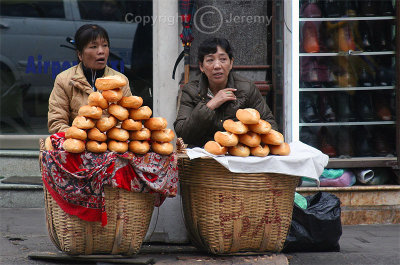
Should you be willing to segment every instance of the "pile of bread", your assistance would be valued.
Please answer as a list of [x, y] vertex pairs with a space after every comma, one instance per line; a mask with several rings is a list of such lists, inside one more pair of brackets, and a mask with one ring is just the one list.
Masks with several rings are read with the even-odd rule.
[[74, 119], [71, 127], [67, 129], [63, 146], [64, 150], [73, 153], [80, 153], [86, 150], [91, 152], [100, 153], [106, 152], [107, 150], [122, 153], [130, 151], [136, 154], [144, 154], [152, 150], [157, 153], [164, 155], [170, 155], [173, 151], [173, 146], [171, 142], [175, 136], [173, 130], [167, 128], [167, 122], [165, 118], [161, 117], [152, 117], [152, 110], [147, 106], [142, 106], [144, 100], [140, 97], [136, 96], [123, 97], [122, 87], [126, 85], [126, 80], [119, 76], [115, 75], [96, 79], [95, 87], [103, 93], [97, 92], [91, 93], [88, 98], [88, 104], [81, 107], [78, 112], [78, 116]]
[[255, 109], [248, 108], [244, 109], [239, 109], [236, 113], [237, 122], [231, 119], [225, 120], [223, 123], [224, 132], [217, 131], [214, 136], [214, 141], [208, 141], [203, 148], [208, 152], [215, 155], [223, 155], [227, 153], [233, 156], [247, 157], [251, 155], [253, 156], [264, 157], [270, 154], [275, 155], [280, 155], [285, 156], [290, 154], [290, 145], [284, 141], [284, 136], [279, 132], [271, 128], [271, 123], [261, 119], [259, 112]]

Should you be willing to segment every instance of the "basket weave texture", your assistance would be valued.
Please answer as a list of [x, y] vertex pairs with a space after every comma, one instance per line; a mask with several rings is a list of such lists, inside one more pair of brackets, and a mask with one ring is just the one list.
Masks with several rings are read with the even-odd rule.
[[181, 157], [179, 161], [179, 174], [184, 215], [187, 228], [192, 241], [199, 248], [214, 254], [229, 254], [241, 252], [278, 252], [282, 250], [291, 222], [295, 189], [299, 181], [299, 177], [277, 174], [254, 174], [232, 173], [212, 158], [190, 159]]
[[[57, 248], [62, 251], [72, 255], [111, 254], [134, 255], [139, 251], [149, 226], [154, 207], [155, 194], [132, 192], [117, 188], [113, 188], [109, 186], [104, 186], [106, 211], [108, 222], [106, 226], [102, 226], [100, 222], [91, 222], [82, 220], [76, 216], [65, 213], [53, 198], [43, 184], [46, 218], [46, 224], [50, 238]], [[44, 149], [43, 141], [40, 141], [41, 151], [45, 150]]]

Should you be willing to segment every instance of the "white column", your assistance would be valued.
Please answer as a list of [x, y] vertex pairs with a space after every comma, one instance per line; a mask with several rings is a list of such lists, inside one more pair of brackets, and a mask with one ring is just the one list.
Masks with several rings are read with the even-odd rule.
[[[179, 89], [179, 82], [183, 69], [183, 60], [176, 71], [175, 80], [172, 79], [172, 73], [175, 61], [182, 49], [181, 41], [179, 36], [181, 27], [181, 22], [178, 15], [178, 0], [153, 0], [153, 19], [154, 23], [153, 30], [153, 117], [161, 116], [167, 119], [168, 124], [168, 128], [173, 129], [173, 123], [176, 117], [176, 102]], [[160, 241], [168, 243], [181, 243], [188, 242], [187, 234], [183, 219], [183, 213], [181, 207], [181, 198], [179, 195], [174, 198], [167, 198], [161, 207], [155, 209], [153, 215], [148, 232], [146, 236], [146, 241]]]

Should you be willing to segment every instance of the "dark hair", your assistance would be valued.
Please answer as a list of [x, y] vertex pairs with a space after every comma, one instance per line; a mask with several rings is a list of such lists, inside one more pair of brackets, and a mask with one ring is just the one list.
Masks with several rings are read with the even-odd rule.
[[205, 56], [209, 54], [212, 54], [217, 52], [217, 46], [219, 46], [223, 49], [225, 50], [231, 60], [232, 60], [233, 56], [233, 50], [230, 45], [228, 41], [224, 38], [210, 38], [203, 41], [198, 48], [198, 60], [201, 64], [203, 61]]
[[109, 37], [107, 31], [102, 27], [98, 25], [94, 24], [86, 24], [82, 26], [76, 31], [74, 39], [75, 43], [75, 47], [77, 51], [82, 52], [85, 46], [92, 41], [97, 39], [99, 37], [103, 38], [108, 41], [108, 45], [110, 45]]

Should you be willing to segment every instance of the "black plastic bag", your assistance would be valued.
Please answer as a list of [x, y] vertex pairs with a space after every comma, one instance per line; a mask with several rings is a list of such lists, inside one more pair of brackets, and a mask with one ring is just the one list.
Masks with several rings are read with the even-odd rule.
[[307, 209], [303, 209], [294, 204], [292, 220], [290, 229], [282, 252], [310, 252], [333, 251], [340, 251], [339, 240], [342, 234], [341, 215], [340, 201], [339, 198], [332, 194], [325, 192], [318, 192], [316, 194], [304, 197], [307, 199], [308, 205]]

